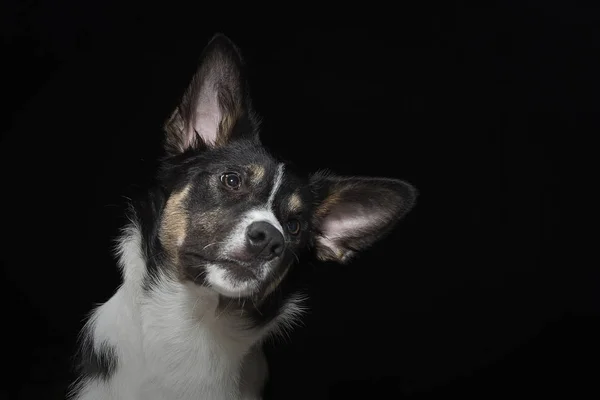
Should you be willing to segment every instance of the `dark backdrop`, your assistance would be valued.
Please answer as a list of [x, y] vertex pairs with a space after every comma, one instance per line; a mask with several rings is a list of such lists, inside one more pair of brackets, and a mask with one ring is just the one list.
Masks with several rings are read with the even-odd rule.
[[593, 390], [599, 373], [597, 277], [573, 264], [560, 227], [568, 214], [563, 202], [569, 194], [565, 147], [588, 116], [595, 117], [599, 42], [597, 10], [570, 2], [504, 2], [504, 7], [472, 8], [460, 2], [429, 3], [421, 8], [397, 5], [349, 16], [350, 9], [340, 9], [326, 19], [322, 7], [304, 10], [301, 4], [272, 7], [252, 15], [231, 4], [217, 11], [207, 6], [128, 5], [118, 2], [20, 2], [2, 2], [2, 168], [2, 221], [4, 382], [1, 389], [9, 399], [61, 398], [71, 378], [70, 359], [83, 318], [93, 305], [109, 298], [120, 281], [110, 249], [123, 219], [123, 197], [148, 177], [160, 148], [161, 125], [189, 80], [200, 52], [214, 32], [224, 32], [240, 45], [248, 62], [255, 106], [264, 118], [263, 142], [308, 170], [327, 167], [344, 174], [383, 175], [406, 179], [421, 190], [418, 205], [393, 234], [349, 266], [316, 265], [311, 286], [312, 311], [287, 342], [269, 350], [272, 379], [268, 399], [391, 398], [507, 397], [515, 394], [576, 396]]

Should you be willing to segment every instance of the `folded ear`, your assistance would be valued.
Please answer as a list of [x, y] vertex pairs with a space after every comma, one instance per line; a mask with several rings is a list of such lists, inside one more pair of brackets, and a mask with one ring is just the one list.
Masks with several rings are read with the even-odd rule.
[[339, 177], [318, 173], [311, 177], [311, 187], [318, 203], [313, 222], [315, 232], [315, 244], [317, 257], [324, 261], [328, 260], [345, 263], [356, 253], [365, 249], [381, 238], [392, 229], [399, 220], [410, 211], [415, 203], [417, 193], [416, 189], [409, 184], [399, 180], [383, 178], [355, 177]]
[[166, 136], [165, 148], [168, 154], [174, 155], [190, 149], [222, 146], [234, 138], [244, 136], [257, 137], [257, 122], [252, 111], [246, 82], [243, 75], [243, 63], [242, 58], [235, 44], [224, 35], [216, 34], [201, 54], [199, 66], [179, 104], [165, 124]]

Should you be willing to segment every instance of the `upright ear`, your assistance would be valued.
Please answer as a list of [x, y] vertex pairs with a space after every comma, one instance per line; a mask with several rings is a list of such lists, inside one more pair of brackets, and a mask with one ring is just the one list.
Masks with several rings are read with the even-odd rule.
[[311, 176], [310, 184], [318, 202], [313, 222], [316, 234], [315, 243], [317, 257], [324, 261], [328, 260], [345, 263], [356, 253], [365, 249], [381, 238], [392, 229], [399, 220], [410, 211], [414, 204], [417, 196], [417, 190], [409, 184], [399, 180], [383, 178], [353, 177], [337, 177], [320, 173]]
[[235, 137], [247, 136], [257, 137], [257, 122], [252, 111], [247, 86], [243, 73], [243, 61], [239, 51], [233, 42], [222, 34], [216, 34], [201, 53], [199, 66], [179, 104], [165, 124], [166, 136], [165, 148], [168, 154], [175, 155], [190, 149], [197, 149], [222, 146]]

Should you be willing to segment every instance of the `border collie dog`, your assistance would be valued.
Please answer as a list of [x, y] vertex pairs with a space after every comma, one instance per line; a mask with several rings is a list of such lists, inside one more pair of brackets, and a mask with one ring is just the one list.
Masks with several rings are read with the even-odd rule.
[[265, 150], [259, 139], [257, 118], [252, 109], [240, 54], [236, 46], [224, 35], [216, 35], [203, 51], [198, 68], [176, 109], [165, 124], [165, 155], [161, 162], [154, 187], [150, 188], [143, 200], [131, 207], [130, 224], [124, 228], [118, 247], [119, 264], [123, 279], [122, 284], [111, 298], [93, 311], [82, 332], [80, 374], [70, 393], [72, 400], [188, 400], [261, 399], [268, 372], [262, 344], [266, 338], [290, 327], [303, 311], [302, 297], [291, 283], [301, 254], [310, 251], [320, 260], [344, 263], [389, 232], [415, 203], [416, 191], [411, 185], [397, 179], [366, 177], [343, 177], [321, 172], [307, 177], [300, 176]]

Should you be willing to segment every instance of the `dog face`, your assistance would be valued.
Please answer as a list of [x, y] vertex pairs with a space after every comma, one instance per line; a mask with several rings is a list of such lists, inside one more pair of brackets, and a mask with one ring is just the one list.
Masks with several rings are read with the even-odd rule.
[[211, 288], [223, 296], [234, 298], [265, 295], [279, 284], [300, 253], [310, 248], [315, 250], [319, 259], [345, 262], [389, 231], [414, 203], [415, 191], [410, 185], [398, 180], [381, 178], [350, 178], [318, 173], [308, 178], [299, 176], [267, 152], [259, 141], [257, 121], [252, 110], [239, 51], [226, 37], [219, 35], [213, 38], [202, 54], [200, 65], [180, 103], [165, 125], [166, 136], [165, 145], [167, 156], [164, 160], [160, 180], [167, 197], [161, 216], [158, 237], [170, 264], [178, 277]]
[[296, 256], [308, 244], [310, 228], [310, 208], [312, 197], [308, 184], [266, 153], [258, 142], [240, 140], [221, 148], [207, 149], [186, 159], [186, 166], [164, 209], [160, 231], [161, 243], [185, 278], [210, 286], [222, 295], [235, 297], [252, 295], [267, 290], [269, 284], [282, 278]]

